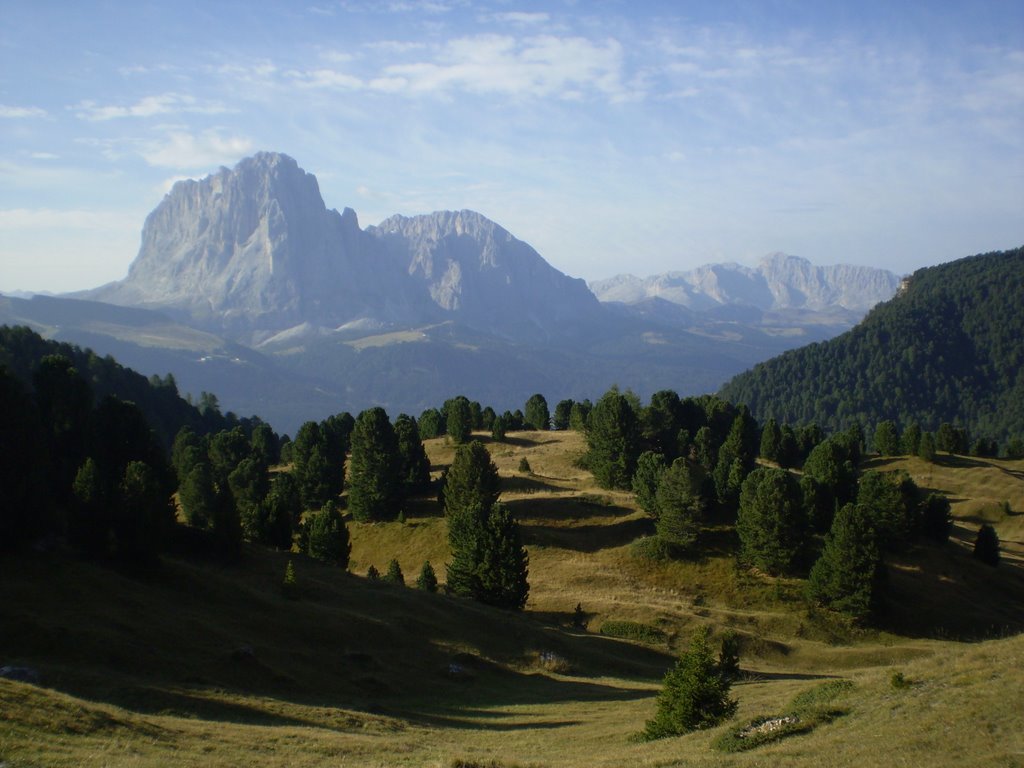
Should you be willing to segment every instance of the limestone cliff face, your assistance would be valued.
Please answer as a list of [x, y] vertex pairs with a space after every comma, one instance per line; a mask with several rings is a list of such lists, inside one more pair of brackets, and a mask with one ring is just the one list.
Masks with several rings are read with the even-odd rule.
[[571, 319], [585, 320], [601, 308], [582, 280], [573, 280], [550, 266], [531, 248], [491, 221], [473, 211], [443, 212], [414, 217], [393, 216], [377, 227], [361, 230], [353, 210], [327, 210], [314, 176], [300, 169], [292, 158], [276, 153], [261, 153], [199, 181], [180, 181], [145, 221], [140, 251], [125, 280], [88, 292], [88, 298], [120, 304], [172, 309], [203, 326], [224, 330], [234, 337], [260, 339], [294, 328], [318, 329], [352, 326], [383, 328], [456, 319], [470, 326], [511, 337], [560, 331], [558, 324]]
[[601, 301], [634, 304], [653, 298], [658, 298], [699, 311], [726, 305], [738, 305], [754, 307], [765, 311], [799, 309], [815, 310], [842, 309], [865, 312], [878, 303], [894, 297], [899, 285], [899, 277], [886, 270], [846, 265], [817, 267], [805, 259], [780, 253], [766, 256], [755, 269], [735, 264], [713, 264], [682, 272], [671, 272], [642, 279], [628, 274], [592, 283], [590, 287]]

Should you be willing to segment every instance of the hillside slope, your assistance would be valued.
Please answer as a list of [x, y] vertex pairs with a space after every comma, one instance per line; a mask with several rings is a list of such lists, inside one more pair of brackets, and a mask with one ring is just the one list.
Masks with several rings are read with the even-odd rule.
[[1024, 434], [1024, 277], [1024, 247], [1013, 250], [979, 255], [915, 272], [899, 296], [875, 308], [857, 327], [837, 338], [784, 353], [734, 378], [720, 390], [721, 397], [748, 405], [756, 418], [792, 422], [818, 422], [827, 432], [842, 429], [857, 421], [869, 427], [888, 418], [904, 426], [915, 421], [925, 430], [935, 430], [943, 421], [965, 426], [973, 435], [1004, 439]]

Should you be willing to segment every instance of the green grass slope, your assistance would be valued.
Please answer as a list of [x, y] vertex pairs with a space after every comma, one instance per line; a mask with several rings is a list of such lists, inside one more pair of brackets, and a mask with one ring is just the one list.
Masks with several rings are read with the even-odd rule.
[[[630, 542], [650, 528], [628, 494], [602, 491], [573, 462], [584, 446], [577, 433], [516, 433], [508, 443], [489, 445], [504, 481], [503, 499], [520, 517], [530, 554], [531, 598], [524, 613], [511, 614], [450, 597], [379, 583], [291, 554], [248, 547], [235, 567], [170, 556], [152, 573], [134, 574], [58, 554], [25, 554], [0, 558], [0, 664], [28, 665], [39, 672], [40, 686], [0, 679], [0, 761], [7, 766], [477, 766], [1016, 765], [1022, 760], [1019, 724], [1024, 718], [1024, 636], [992, 637], [1021, 628], [1024, 599], [1019, 514], [1024, 507], [1024, 462], [978, 461], [946, 456], [935, 466], [912, 459], [887, 460], [912, 472], [918, 483], [953, 495], [958, 538], [944, 547], [919, 546], [890, 564], [891, 609], [880, 628], [862, 629], [808, 609], [800, 598], [801, 579], [770, 579], [734, 568], [729, 527], [713, 524], [697, 558], [653, 565], [634, 558]], [[709, 731], [647, 744], [629, 740], [652, 714], [661, 676], [694, 627], [705, 624], [739, 633], [744, 677], [732, 690], [741, 705], [735, 720]], [[446, 541], [436, 502], [423, 498], [409, 512], [406, 524], [351, 524], [354, 574], [398, 557], [410, 583], [425, 558], [444, 576]], [[853, 682], [813, 730], [743, 752], [723, 753], [713, 747], [723, 735], [754, 720], [788, 712], [794, 698], [836, 679]], [[994, 570], [972, 560], [966, 543], [979, 518], [992, 521], [1004, 543], [1004, 563]], [[426, 445], [436, 473], [452, 458], [452, 447], [436, 439]], [[298, 599], [285, 598], [280, 583], [289, 558], [298, 574]], [[586, 632], [572, 627], [575, 605], [581, 604]], [[603, 635], [626, 627], [632, 643]], [[524, 456], [534, 472], [517, 472]], [[909, 684], [892, 686], [895, 671]]]

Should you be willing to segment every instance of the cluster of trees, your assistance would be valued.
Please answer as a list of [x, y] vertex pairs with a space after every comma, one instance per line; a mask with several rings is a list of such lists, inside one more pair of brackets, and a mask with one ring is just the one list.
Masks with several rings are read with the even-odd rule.
[[856, 328], [832, 340], [790, 351], [732, 379], [719, 393], [729, 400], [747, 403], [758, 418], [772, 417], [793, 423], [814, 421], [830, 432], [846, 429], [854, 423], [873, 424], [889, 421], [907, 428], [914, 424], [934, 433], [944, 422], [961, 424], [970, 433], [1006, 442], [1024, 437], [1024, 380], [1018, 375], [1024, 364], [1024, 304], [1024, 247], [1009, 251], [977, 256], [915, 272], [902, 294], [874, 309]]
[[[593, 406], [585, 425], [589, 451], [584, 460], [602, 487], [632, 489], [641, 508], [655, 521], [655, 535], [645, 541], [644, 554], [683, 556], [697, 545], [702, 527], [711, 519], [734, 523], [740, 544], [737, 557], [742, 564], [773, 575], [807, 575], [810, 598], [863, 619], [879, 605], [884, 552], [903, 550], [919, 537], [943, 543], [951, 531], [950, 504], [942, 495], [922, 493], [905, 472], [860, 472], [866, 441], [859, 424], [826, 438], [815, 424], [794, 428], [770, 419], [761, 428], [747, 410], [711, 396], [681, 399], [671, 391], [656, 393], [646, 407], [635, 396], [612, 389]], [[959, 432], [953, 428], [941, 430], [944, 447], [955, 447]], [[885, 438], [889, 429], [881, 428], [875, 434]]]

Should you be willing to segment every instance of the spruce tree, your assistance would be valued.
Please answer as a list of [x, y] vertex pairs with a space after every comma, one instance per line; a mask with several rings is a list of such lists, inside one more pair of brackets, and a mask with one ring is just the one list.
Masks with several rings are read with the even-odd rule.
[[762, 434], [759, 453], [760, 457], [766, 460], [780, 463], [782, 433], [778, 424], [774, 418], [769, 418], [765, 423]]
[[424, 410], [418, 421], [418, 427], [422, 439], [431, 439], [441, 436], [445, 431], [445, 426], [442, 414], [435, 408]]
[[588, 447], [587, 463], [597, 482], [603, 488], [629, 489], [640, 450], [640, 434], [636, 414], [626, 397], [614, 389], [606, 393], [595, 405], [590, 414], [586, 435]]
[[397, 442], [393, 428], [383, 408], [375, 407], [362, 412], [356, 420], [351, 437], [351, 452], [349, 477], [349, 508], [355, 520], [362, 522], [389, 520], [395, 519], [400, 511], [399, 460]]
[[796, 479], [786, 469], [758, 468], [748, 475], [743, 483], [739, 503], [737, 533], [740, 539], [740, 560], [770, 574], [786, 574], [794, 572], [807, 540], [808, 528], [803, 508], [801, 490]]
[[936, 443], [934, 435], [930, 432], [924, 432], [920, 437], [919, 445], [917, 455], [923, 460], [930, 463], [934, 463], [936, 458]]
[[665, 458], [662, 454], [651, 451], [646, 451], [639, 456], [635, 473], [632, 482], [632, 489], [640, 506], [651, 518], [655, 519], [659, 517], [656, 498], [657, 489], [667, 468]]
[[270, 485], [270, 489], [263, 502], [260, 517], [259, 529], [251, 533], [262, 543], [281, 549], [289, 549], [292, 545], [293, 531], [298, 528], [303, 509], [299, 487], [292, 474], [287, 472], [282, 472], [277, 474]]
[[869, 469], [858, 482], [857, 504], [871, 511], [878, 542], [882, 548], [899, 552], [910, 543], [918, 528], [919, 491], [917, 487], [905, 472], [880, 472]]
[[444, 484], [444, 506], [446, 517], [451, 518], [478, 506], [485, 516], [497, 500], [500, 492], [498, 471], [486, 447], [477, 440], [457, 447], [452, 463], [447, 472]]
[[501, 608], [516, 610], [522, 609], [527, 602], [529, 590], [528, 577], [528, 556], [521, 539], [520, 529], [511, 512], [502, 504], [495, 504], [490, 513], [483, 530], [484, 535], [478, 548], [480, 559], [477, 569], [478, 581], [476, 599], [486, 604]]
[[447, 436], [456, 444], [466, 443], [470, 438], [473, 425], [470, 401], [464, 396], [460, 395], [446, 401], [443, 408]]
[[430, 463], [423, 446], [417, 423], [412, 417], [401, 413], [396, 419], [394, 427], [396, 437], [399, 461], [399, 479], [406, 494], [415, 494], [427, 488], [430, 483]]
[[715, 726], [735, 713], [738, 703], [729, 698], [731, 682], [727, 675], [723, 675], [712, 653], [709, 639], [710, 629], [705, 627], [696, 631], [691, 639], [689, 649], [683, 653], [675, 665], [665, 676], [662, 689], [657, 698], [657, 709], [654, 717], [646, 723], [643, 734], [648, 740], [680, 735], [696, 730]]
[[691, 548], [697, 539], [704, 510], [704, 505], [699, 492], [702, 477], [698, 468], [691, 466], [686, 459], [677, 458], [663, 474], [655, 495], [655, 500], [659, 513], [656, 528], [658, 537], [667, 544], [674, 554], [682, 554]]
[[937, 493], [930, 493], [921, 505], [920, 520], [922, 535], [936, 542], [941, 543], [947, 542], [952, 529], [951, 505], [947, 497]]
[[327, 501], [319, 511], [311, 513], [308, 519], [307, 552], [309, 556], [319, 560], [336, 563], [343, 569], [347, 569], [351, 550], [350, 539], [347, 528], [336, 504], [332, 501]]
[[182, 478], [178, 491], [179, 501], [188, 524], [195, 527], [205, 529], [211, 525], [216, 505], [216, 488], [214, 484], [212, 471], [208, 463], [203, 460], [194, 464]]
[[808, 583], [808, 595], [814, 601], [850, 615], [857, 619], [868, 618], [880, 600], [880, 582], [882, 574], [882, 564], [873, 524], [873, 516], [870, 510], [854, 504], [847, 504], [837, 512], [831, 528], [826, 537], [822, 554], [811, 570]]
[[538, 393], [531, 396], [525, 404], [524, 415], [526, 426], [534, 430], [546, 430], [549, 428], [550, 414], [547, 402], [543, 395]]
[[421, 570], [416, 582], [416, 588], [433, 593], [437, 592], [438, 587], [438, 583], [434, 569], [428, 560], [424, 562]]
[[394, 558], [389, 562], [387, 570], [383, 578], [383, 580], [391, 584], [402, 586], [405, 584], [404, 575], [397, 559]]
[[571, 413], [574, 401], [570, 399], [566, 399], [558, 402], [555, 408], [552, 419], [555, 430], [567, 430], [570, 426]]
[[902, 446], [902, 442], [895, 422], [888, 420], [884, 420], [877, 425], [874, 436], [874, 442], [875, 450], [882, 456], [893, 456], [900, 455]]

